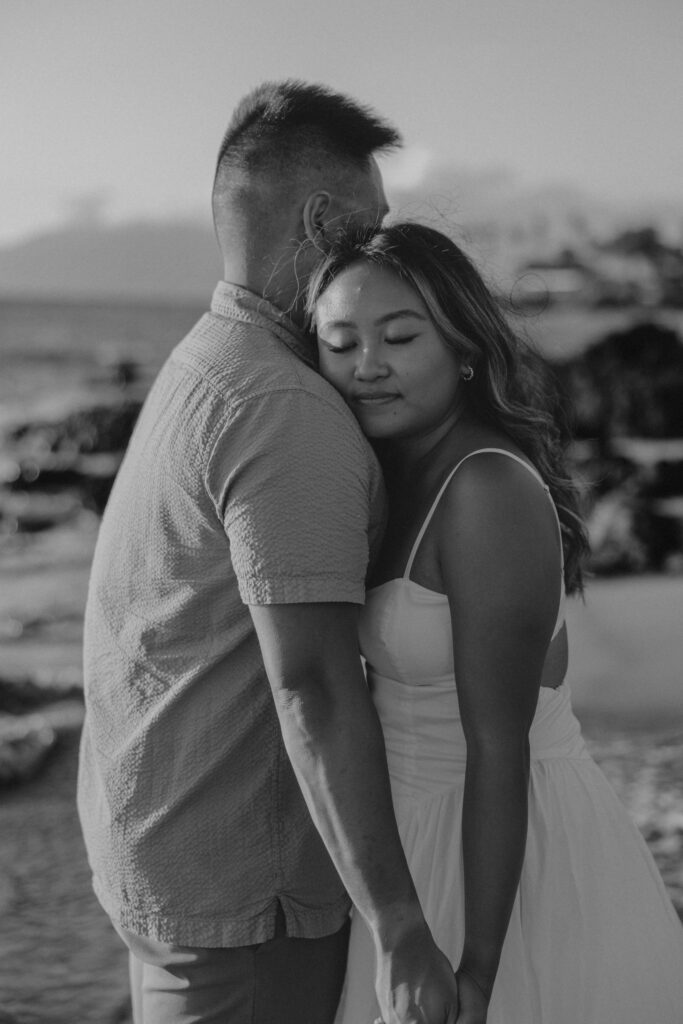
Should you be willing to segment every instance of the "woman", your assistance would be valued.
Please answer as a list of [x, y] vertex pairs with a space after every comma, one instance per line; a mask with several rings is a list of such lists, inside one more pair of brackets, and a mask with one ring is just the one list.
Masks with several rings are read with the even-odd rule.
[[[674, 1024], [683, 1014], [683, 932], [646, 845], [585, 748], [564, 681], [567, 662], [565, 594], [581, 590], [581, 559], [587, 544], [567, 475], [546, 379], [509, 327], [473, 265], [448, 238], [425, 226], [401, 224], [340, 239], [311, 282], [310, 310], [318, 339], [321, 371], [345, 398], [380, 455], [388, 488], [390, 513], [383, 549], [372, 574], [360, 631], [370, 686], [382, 721], [397, 819], [413, 877], [435, 939], [458, 971], [461, 1024]], [[342, 1024], [370, 1024], [375, 1014], [372, 942], [363, 920], [354, 915], [345, 993], [336, 1018]]]

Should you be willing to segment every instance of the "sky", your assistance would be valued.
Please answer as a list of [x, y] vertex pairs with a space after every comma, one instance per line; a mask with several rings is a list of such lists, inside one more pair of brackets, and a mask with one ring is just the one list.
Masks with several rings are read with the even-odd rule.
[[531, 185], [564, 184], [626, 204], [667, 200], [683, 202], [683, 137], [681, 110], [683, 91], [683, 2], [677, 0], [378, 0], [47, 0], [0, 0], [0, 247], [69, 221], [209, 216], [209, 195], [216, 151], [233, 107], [243, 94], [262, 80], [290, 77], [322, 82], [372, 105], [399, 126], [405, 141], [405, 150], [382, 165], [389, 187], [418, 186], [435, 166], [448, 165], [476, 176], [497, 168]]

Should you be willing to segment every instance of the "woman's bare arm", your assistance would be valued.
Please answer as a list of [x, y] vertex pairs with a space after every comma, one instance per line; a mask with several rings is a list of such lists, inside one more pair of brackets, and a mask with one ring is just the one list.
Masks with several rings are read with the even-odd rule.
[[491, 992], [520, 877], [526, 842], [529, 765], [529, 730], [536, 707], [545, 656], [557, 613], [560, 589], [560, 561], [558, 531], [551, 505], [540, 484], [522, 467], [504, 456], [490, 455], [469, 460], [455, 476], [440, 505], [437, 523], [441, 569], [451, 609], [456, 679], [461, 716], [467, 743], [467, 762], [462, 826], [465, 888], [465, 942], [460, 966], [487, 994]]

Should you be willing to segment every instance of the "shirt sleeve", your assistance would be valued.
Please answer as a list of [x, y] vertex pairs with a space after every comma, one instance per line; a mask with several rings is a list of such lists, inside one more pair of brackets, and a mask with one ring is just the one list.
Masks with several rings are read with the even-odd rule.
[[249, 398], [232, 411], [212, 450], [207, 483], [230, 544], [231, 559], [243, 603], [256, 605], [313, 602], [364, 602], [369, 545], [368, 540], [373, 495], [371, 453], [349, 411], [307, 391], [293, 388]]

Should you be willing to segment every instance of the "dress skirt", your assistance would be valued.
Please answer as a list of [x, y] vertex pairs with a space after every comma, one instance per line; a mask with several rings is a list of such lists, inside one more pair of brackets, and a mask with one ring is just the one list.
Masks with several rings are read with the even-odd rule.
[[[556, 690], [542, 689], [530, 735], [531, 755], [528, 836], [522, 873], [492, 996], [487, 1024], [683, 1024], [683, 930], [646, 843], [612, 788], [585, 748], [566, 684]], [[457, 967], [464, 938], [464, 903], [461, 828], [466, 750], [453, 679], [415, 686], [376, 675], [372, 680], [374, 697], [383, 725], [396, 814], [402, 841], [425, 915], [438, 945]], [[370, 1024], [380, 1013], [374, 994], [374, 950], [368, 930], [358, 914], [353, 919], [346, 982], [335, 1024]]]

